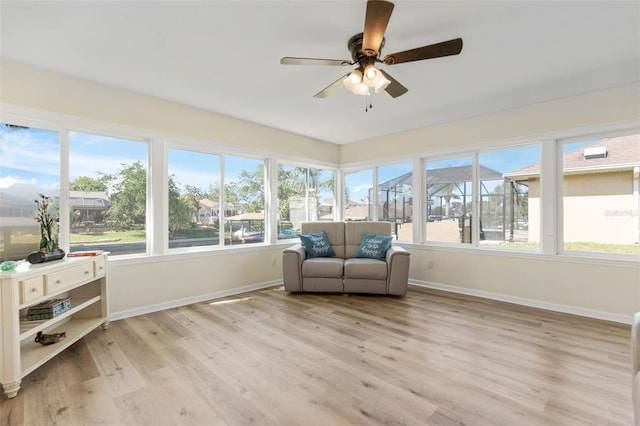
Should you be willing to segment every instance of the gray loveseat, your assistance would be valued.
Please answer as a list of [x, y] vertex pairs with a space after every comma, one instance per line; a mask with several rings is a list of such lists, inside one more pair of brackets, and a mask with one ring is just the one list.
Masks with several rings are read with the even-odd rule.
[[382, 259], [354, 257], [359, 250], [363, 232], [373, 234], [389, 236], [391, 232], [391, 224], [387, 222], [309, 222], [301, 224], [301, 234], [309, 234], [324, 231], [335, 254], [333, 257], [318, 257], [308, 258], [303, 245], [299, 243], [283, 250], [283, 272], [285, 291], [292, 292], [328, 292], [386, 294], [402, 296], [406, 294], [409, 274], [410, 254], [406, 249], [398, 246], [391, 246]]

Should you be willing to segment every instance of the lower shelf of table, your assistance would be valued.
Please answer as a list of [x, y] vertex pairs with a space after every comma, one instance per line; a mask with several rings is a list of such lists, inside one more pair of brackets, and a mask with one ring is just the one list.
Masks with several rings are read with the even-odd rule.
[[25, 376], [83, 337], [96, 328], [108, 321], [107, 317], [92, 317], [88, 318], [73, 318], [68, 321], [61, 324], [54, 329], [47, 330], [47, 333], [53, 333], [66, 332], [66, 337], [58, 342], [50, 345], [42, 345], [36, 342], [30, 342], [21, 346], [20, 350], [21, 366], [21, 377]]

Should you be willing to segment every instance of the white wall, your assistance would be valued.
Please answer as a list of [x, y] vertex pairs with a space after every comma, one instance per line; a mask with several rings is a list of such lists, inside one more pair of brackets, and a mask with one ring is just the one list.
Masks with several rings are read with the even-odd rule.
[[0, 102], [92, 119], [193, 138], [243, 146], [263, 150], [267, 149], [293, 157], [297, 156], [337, 164], [339, 157], [339, 147], [333, 144], [198, 109], [55, 73], [5, 60], [0, 62]]
[[112, 313], [116, 319], [201, 301], [262, 287], [282, 283], [282, 266], [281, 259], [283, 247], [272, 246], [222, 250], [211, 253], [200, 253], [188, 255], [166, 256], [139, 260], [114, 260], [109, 262], [109, 305]]
[[358, 142], [342, 146], [340, 152], [340, 164], [345, 164], [361, 162], [367, 160], [398, 156], [403, 154], [424, 153], [440, 150], [447, 150], [472, 144], [510, 139], [604, 123], [623, 121], [640, 117], [640, 83], [551, 101], [509, 110], [431, 126]]
[[[384, 159], [414, 152], [418, 155], [435, 150], [583, 126], [640, 118], [640, 85], [627, 86], [411, 131], [344, 146], [338, 146], [208, 112], [92, 83], [10, 62], [5, 61], [0, 64], [0, 102], [202, 139], [210, 139], [223, 143], [262, 149], [267, 145], [271, 151], [326, 162], [348, 164], [370, 159]], [[440, 249], [411, 245], [412, 259], [411, 281], [416, 283], [627, 322], [633, 312], [640, 310], [640, 266], [618, 262], [592, 262], [548, 256], [518, 256], [485, 251]], [[274, 283], [281, 280], [281, 245], [199, 254], [133, 260], [113, 260], [110, 264], [110, 307], [116, 318], [168, 307]], [[426, 269], [426, 259], [433, 259], [433, 269]]]
[[[436, 288], [554, 310], [622, 322], [629, 323], [633, 312], [640, 310], [640, 269], [639, 265], [542, 255], [521, 255], [503, 254], [497, 251], [480, 251], [426, 248], [411, 246], [411, 276], [412, 283]], [[432, 269], [427, 269], [428, 260], [431, 260]]]

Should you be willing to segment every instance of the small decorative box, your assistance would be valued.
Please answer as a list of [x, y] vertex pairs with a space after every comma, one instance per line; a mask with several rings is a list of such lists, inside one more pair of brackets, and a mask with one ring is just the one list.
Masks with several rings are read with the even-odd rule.
[[53, 318], [69, 310], [71, 306], [69, 297], [64, 299], [52, 299], [30, 307], [27, 312], [27, 320], [31, 321], [34, 320], [41, 320]]

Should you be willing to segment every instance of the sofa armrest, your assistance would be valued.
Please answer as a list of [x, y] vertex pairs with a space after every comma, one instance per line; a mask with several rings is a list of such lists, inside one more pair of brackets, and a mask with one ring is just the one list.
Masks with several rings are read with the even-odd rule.
[[286, 248], [283, 252], [283, 257], [282, 261], [283, 267], [283, 278], [285, 291], [292, 292], [298, 292], [302, 291], [302, 263], [306, 258], [306, 254], [304, 249], [300, 243]]
[[392, 295], [404, 296], [407, 290], [409, 273], [410, 259], [410, 253], [405, 248], [398, 246], [393, 246], [387, 250], [386, 256], [386, 260], [388, 267], [388, 279], [387, 283], [388, 289], [388, 293]]
[[640, 312], [633, 314], [631, 334], [631, 353], [632, 375], [632, 403], [634, 411], [635, 425], [640, 425]]

